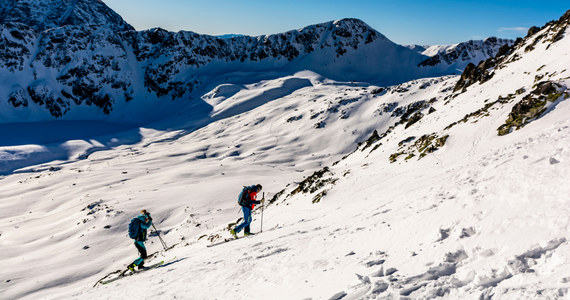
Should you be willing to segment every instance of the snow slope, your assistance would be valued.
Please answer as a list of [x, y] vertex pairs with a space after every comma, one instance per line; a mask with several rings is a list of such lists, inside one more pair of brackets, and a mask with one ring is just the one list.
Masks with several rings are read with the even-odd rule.
[[[124, 298], [243, 299], [359, 299], [392, 298], [503, 299], [570, 298], [569, 211], [570, 101], [568, 14], [530, 35], [496, 59], [492, 67], [480, 69], [493, 75], [477, 77], [477, 73], [414, 80], [393, 86], [382, 87], [365, 83], [335, 81], [310, 71], [251, 83], [223, 83], [202, 94], [202, 100], [210, 106], [202, 119], [193, 118], [189, 108], [171, 118], [139, 128], [90, 139], [69, 140], [64, 143], [75, 150], [73, 157], [23, 168], [0, 179], [0, 245], [3, 250], [0, 291], [6, 299], [120, 299]], [[103, 286], [92, 287], [99, 279], [133, 261], [137, 252], [126, 235], [127, 223], [142, 207], [150, 211], [163, 238], [172, 249], [158, 255], [170, 261], [165, 266]], [[236, 197], [244, 184], [262, 183], [269, 203], [263, 211], [263, 234], [210, 248], [208, 244], [229, 237], [228, 226], [240, 220]], [[122, 139], [132, 140], [92, 152], [80, 147], [85, 143], [117, 142]], [[151, 236], [147, 244], [150, 252], [162, 250], [156, 236]], [[260, 230], [261, 210], [256, 210], [252, 231]], [[0, 146], [3, 155], [13, 155], [15, 146]], [[31, 151], [48, 145], [22, 145], [20, 151]]]

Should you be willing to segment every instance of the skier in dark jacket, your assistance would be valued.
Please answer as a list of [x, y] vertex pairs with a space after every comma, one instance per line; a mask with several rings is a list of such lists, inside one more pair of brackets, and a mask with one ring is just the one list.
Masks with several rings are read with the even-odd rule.
[[134, 238], [134, 242], [135, 246], [140, 253], [140, 257], [138, 258], [132, 263], [128, 267], [128, 269], [134, 272], [134, 268], [138, 266], [138, 270], [144, 268], [144, 261], [147, 257], [147, 252], [144, 243], [146, 239], [147, 234], [147, 230], [152, 224], [152, 219], [150, 214], [146, 210], [142, 210], [140, 215], [138, 216], [139, 222], [138, 223], [140, 227], [139, 234], [138, 236]]
[[[229, 231], [236, 239], [238, 233], [245, 228], [244, 236], [247, 236], [251, 234], [249, 231], [252, 220], [251, 213], [255, 205], [264, 203], [265, 199], [258, 201], [256, 200], [257, 194], [262, 190], [262, 186], [259, 184], [253, 186], [247, 187], [243, 190], [242, 189], [242, 194], [240, 194], [240, 198], [244, 200], [240, 203], [244, 215], [244, 219], [242, 223], [235, 227], [236, 228]], [[246, 193], [245, 195], [241, 195], [244, 193]]]

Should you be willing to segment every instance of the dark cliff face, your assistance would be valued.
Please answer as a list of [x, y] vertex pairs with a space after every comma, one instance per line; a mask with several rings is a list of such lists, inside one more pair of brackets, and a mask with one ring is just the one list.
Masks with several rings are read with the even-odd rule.
[[[124, 34], [125, 39], [133, 49], [139, 61], [150, 59], [156, 59], [161, 56], [167, 54], [185, 58], [190, 65], [202, 66], [214, 60], [220, 60], [226, 62], [243, 61], [260, 61], [266, 58], [286, 59], [290, 61], [304, 54], [311, 53], [317, 49], [330, 48], [335, 48], [339, 56], [351, 49], [357, 49], [359, 45], [369, 44], [382, 36], [363, 22], [355, 19], [344, 19], [339, 21], [313, 25], [301, 29], [278, 34], [260, 36], [256, 37], [242, 36], [227, 38], [221, 38], [189, 32], [170, 32], [159, 28], [147, 30], [140, 32], [129, 32]], [[324, 42], [322, 37], [331, 35]]]
[[104, 25], [115, 31], [135, 30], [128, 24], [116, 13], [99, 0], [2, 0], [2, 4], [0, 4], [0, 23], [20, 23], [25, 24], [38, 31], [41, 31], [52, 28], [70, 25]]
[[[328, 50], [342, 60], [344, 54], [384, 37], [359, 20], [349, 19], [315, 25], [284, 33], [257, 37], [243, 36], [225, 39], [188, 32], [170, 32], [159, 28], [138, 32], [133, 30], [119, 31], [128, 27], [109, 10], [95, 13], [98, 17], [85, 20], [89, 24], [73, 25], [86, 10], [78, 8], [82, 2], [62, 1], [73, 6], [72, 13], [55, 17], [50, 14], [52, 7], [44, 9], [40, 6], [32, 7], [29, 1], [14, 1], [2, 6], [3, 11], [11, 10], [0, 26], [0, 68], [26, 80], [10, 85], [7, 100], [14, 108], [25, 109], [34, 103], [44, 108], [55, 118], [64, 117], [76, 104], [95, 107], [104, 114], [110, 114], [117, 102], [128, 102], [137, 97], [151, 97], [172, 99], [187, 98], [201, 83], [208, 68], [216, 70], [221, 68], [225, 71], [242, 71], [253, 66], [258, 71], [269, 71], [287, 65], [301, 57], [315, 52]], [[95, 24], [104, 18], [118, 22], [103, 25]], [[16, 11], [26, 12], [29, 17], [16, 19]], [[46, 23], [38, 23], [39, 15], [48, 17]]]
[[375, 41], [382, 36], [363, 22], [355, 19], [345, 19], [338, 21], [308, 26], [302, 29], [283, 33], [256, 37], [243, 36], [224, 39], [206, 35], [202, 35], [191, 32], [171, 32], [158, 28], [140, 32], [130, 31], [121, 34], [126, 45], [131, 49], [139, 62], [145, 65], [145, 85], [149, 90], [160, 96], [170, 95], [174, 99], [192, 91], [197, 81], [182, 81], [175, 78], [184, 73], [191, 73], [195, 75], [204, 74], [205, 69], [218, 67], [223, 64], [225, 72], [238, 71], [245, 71], [249, 68], [268, 71], [288, 65], [294, 64], [295, 59], [327, 49], [332, 49], [335, 56], [342, 59], [343, 55], [349, 51], [357, 49]]
[[3, 82], [9, 91], [5, 98], [15, 108], [25, 109], [34, 103], [45, 109], [55, 118], [60, 118], [70, 111], [73, 105], [97, 106], [103, 113], [108, 114], [112, 111], [113, 103], [118, 100], [127, 101], [132, 99], [131, 78], [128, 69], [127, 55], [119, 35], [107, 26], [97, 25], [84, 25], [80, 26], [70, 25], [53, 28], [39, 32], [23, 23], [10, 23], [0, 25], [0, 31], [4, 33], [0, 38], [0, 72], [13, 78], [14, 82]]

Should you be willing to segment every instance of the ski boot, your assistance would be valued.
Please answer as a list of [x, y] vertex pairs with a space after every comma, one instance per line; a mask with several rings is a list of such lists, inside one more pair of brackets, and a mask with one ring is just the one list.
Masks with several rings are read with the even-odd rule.
[[131, 263], [131, 264], [127, 266], [128, 270], [129, 270], [134, 273], [135, 271], [135, 267], [137, 266], [133, 263]]
[[230, 232], [231, 233], [233, 237], [237, 239], [238, 238], [236, 233], [234, 229], [231, 229]]

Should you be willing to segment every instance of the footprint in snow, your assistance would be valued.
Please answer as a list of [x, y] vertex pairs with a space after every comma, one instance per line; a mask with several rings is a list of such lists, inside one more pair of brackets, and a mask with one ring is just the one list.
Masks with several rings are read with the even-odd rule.
[[366, 265], [368, 267], [370, 267], [383, 264], [386, 261], [383, 259], [378, 259], [380, 260], [375, 260], [367, 262]]
[[385, 272], [384, 276], [385, 274], [385, 276], [389, 276], [397, 272], [398, 270], [395, 268], [388, 268]]
[[472, 227], [468, 227], [470, 228], [463, 228], [461, 233], [459, 237], [460, 238], [465, 238], [470, 237], [476, 234], [476, 230]]
[[550, 160], [549, 161], [551, 165], [557, 164], [561, 162], [556, 159], [557, 158], [550, 157]]
[[445, 256], [445, 262], [453, 263], [457, 263], [462, 261], [468, 258], [468, 256], [464, 250], [462, 249], [461, 249], [457, 251], [452, 253], [452, 252], [447, 253]]
[[331, 300], [339, 300], [345, 297], [346, 295], [347, 297], [347, 293], [343, 291], [339, 292], [334, 295], [330, 298], [328, 299]]
[[382, 266], [379, 270], [370, 274], [371, 277], [383, 277], [384, 275], [384, 267]]
[[434, 242], [440, 242], [448, 238], [450, 234], [450, 228], [446, 228], [448, 229], [440, 229], [440, 233], [439, 231], [440, 237]]
[[263, 254], [259, 256], [255, 257], [258, 259], [267, 257], [275, 255], [289, 250], [288, 248], [278, 248], [269, 253]]
[[388, 289], [389, 285], [389, 284], [383, 281], [380, 281], [375, 283], [375, 287], [373, 288], [371, 292], [373, 295], [378, 294], [380, 294], [384, 292]]

